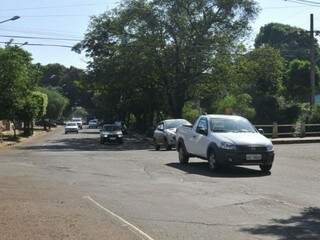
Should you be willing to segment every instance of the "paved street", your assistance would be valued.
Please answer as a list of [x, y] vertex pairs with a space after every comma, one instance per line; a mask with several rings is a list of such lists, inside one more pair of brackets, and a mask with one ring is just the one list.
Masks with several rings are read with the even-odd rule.
[[194, 158], [188, 166], [179, 166], [176, 151], [163, 151], [157, 152], [147, 143], [134, 138], [127, 138], [122, 146], [99, 145], [97, 130], [84, 130], [79, 134], [64, 135], [62, 129], [27, 144], [21, 145], [16, 148], [0, 152], [0, 225], [1, 239], [100, 239], [152, 239], [157, 240], [200, 239], [207, 240], [234, 239], [238, 240], [263, 239], [320, 239], [320, 144], [281, 145], [276, 147], [276, 161], [271, 175], [264, 175], [255, 167], [238, 167], [225, 169], [217, 173], [208, 172], [207, 163]]

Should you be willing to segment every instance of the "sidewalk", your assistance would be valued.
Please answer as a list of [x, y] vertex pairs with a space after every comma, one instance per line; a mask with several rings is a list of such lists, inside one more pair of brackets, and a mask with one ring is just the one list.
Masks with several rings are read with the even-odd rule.
[[21, 135], [17, 141], [11, 140], [5, 140], [1, 142], [0, 143], [0, 150], [16, 146], [16, 145], [30, 141], [38, 138], [39, 137], [45, 136], [51, 133], [57, 131], [55, 130], [60, 129], [60, 127], [58, 127], [54, 129], [51, 129], [51, 131], [45, 131], [40, 128], [36, 129], [33, 135], [28, 137], [22, 137]]
[[294, 144], [311, 143], [320, 143], [320, 137], [308, 137], [300, 138], [296, 137], [293, 137], [289, 138], [277, 138], [271, 139], [272, 143], [275, 144]]

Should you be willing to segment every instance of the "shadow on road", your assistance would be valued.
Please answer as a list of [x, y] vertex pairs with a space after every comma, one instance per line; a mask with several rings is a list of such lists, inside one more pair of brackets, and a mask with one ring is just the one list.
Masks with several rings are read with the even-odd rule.
[[183, 165], [179, 163], [170, 163], [166, 164], [167, 166], [175, 168], [185, 172], [189, 174], [199, 175], [211, 177], [226, 178], [241, 178], [258, 177], [262, 177], [270, 175], [270, 173], [264, 173], [259, 170], [235, 166], [231, 166], [222, 168], [215, 172], [210, 171], [208, 167], [208, 163], [206, 162], [192, 162], [186, 165]]
[[152, 148], [148, 142], [140, 141], [136, 139], [132, 138], [125, 138], [124, 143], [122, 144], [100, 144], [98, 138], [91, 138], [87, 137], [79, 138], [73, 138], [67, 137], [59, 139], [48, 141], [47, 144], [35, 145], [25, 146], [19, 147], [19, 149], [26, 150], [52, 151], [118, 151], [139, 150], [143, 150]]
[[314, 208], [305, 208], [299, 215], [291, 217], [287, 219], [273, 219], [271, 225], [259, 225], [255, 227], [251, 228], [246, 228], [240, 230], [255, 235], [275, 236], [279, 240], [302, 240], [306, 239], [311, 240], [320, 240], [320, 208], [312, 207]]

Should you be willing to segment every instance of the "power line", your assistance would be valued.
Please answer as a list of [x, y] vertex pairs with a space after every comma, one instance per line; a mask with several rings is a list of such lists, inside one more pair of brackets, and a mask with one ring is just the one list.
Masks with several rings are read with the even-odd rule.
[[275, 7], [264, 7], [261, 9], [265, 10], [280, 9], [295, 8], [305, 8], [309, 6], [277, 6]]
[[306, 0], [294, 0], [302, 3], [311, 4], [320, 4], [320, 2], [316, 1]]
[[29, 30], [11, 29], [7, 29], [2, 27], [1, 26], [0, 31], [3, 31], [13, 33], [19, 33], [30, 34], [34, 34], [43, 36], [54, 37], [58, 36], [63, 37], [77, 38], [81, 38], [82, 37], [78, 35], [78, 36], [71, 34], [64, 33], [62, 32], [58, 32], [50, 31], [50, 30], [47, 32], [39, 31]]
[[283, 1], [290, 2], [300, 4], [306, 6], [318, 7], [320, 6], [320, 2], [311, 3], [297, 0], [285, 0]]
[[0, 33], [0, 37], [11, 38], [29, 39], [34, 39], [45, 40], [49, 40], [66, 41], [73, 41], [77, 42], [82, 40], [81, 39], [67, 38], [59, 38], [43, 37], [26, 36], [14, 35], [1, 35]]
[[[19, 15], [23, 18], [42, 18], [59, 17], [90, 17], [96, 14], [90, 14], [92, 15], [86, 14], [53, 14], [51, 15]], [[0, 17], [6, 18], [11, 16], [9, 15], [1, 15]]]
[[[69, 48], [73, 48], [73, 46], [69, 45], [52, 44], [48, 44], [32, 43], [25, 43], [19, 42], [15, 42], [13, 43], [17, 45], [32, 46], [36, 46], [51, 47], [56, 47]], [[0, 43], [4, 44], [8, 44], [9, 42], [0, 41]]]
[[103, 5], [107, 5], [104, 3], [85, 3], [81, 4], [75, 4], [65, 5], [49, 6], [35, 7], [21, 8], [1, 9], [1, 11], [17, 11], [32, 10], [36, 10], [51, 9], [64, 8], [79, 7], [92, 6]]

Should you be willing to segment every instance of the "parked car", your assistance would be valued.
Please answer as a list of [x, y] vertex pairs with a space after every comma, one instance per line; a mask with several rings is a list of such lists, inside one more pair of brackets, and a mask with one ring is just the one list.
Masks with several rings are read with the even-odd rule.
[[192, 125], [191, 123], [184, 119], [171, 119], [160, 122], [159, 124], [155, 130], [153, 136], [155, 148], [156, 150], [160, 150], [160, 147], [163, 146], [168, 150], [171, 150], [176, 144], [176, 132], [177, 128], [183, 125]]
[[90, 120], [88, 124], [88, 128], [94, 128], [94, 129], [98, 128], [98, 120], [96, 119], [92, 119], [94, 120]]
[[75, 122], [67, 122], [65, 126], [65, 134], [72, 133], [77, 133], [78, 135], [79, 131], [79, 128], [77, 123]]
[[100, 143], [103, 144], [107, 142], [110, 143], [112, 142], [121, 144], [122, 142], [123, 144], [123, 132], [121, 131], [121, 127], [114, 124], [105, 124], [101, 130], [100, 133]]
[[248, 120], [240, 116], [218, 115], [205, 115], [199, 117], [193, 127], [181, 126], [177, 131], [177, 150], [179, 154], [179, 161], [183, 164], [187, 164], [190, 157], [197, 157], [208, 160], [210, 169], [215, 170], [224, 165], [259, 165], [261, 170], [264, 172], [269, 172], [272, 167], [274, 159], [274, 149], [271, 141], [261, 134], [264, 131], [261, 129], [257, 130]]
[[81, 129], [83, 128], [83, 123], [82, 118], [80, 118], [74, 117], [73, 119], [72, 117], [72, 122], [76, 122], [80, 130]]
[[44, 119], [38, 121], [34, 124], [37, 126], [44, 126], [52, 128], [50, 127], [54, 128], [58, 126], [57, 125], [54, 121], [47, 119], [42, 120]]

